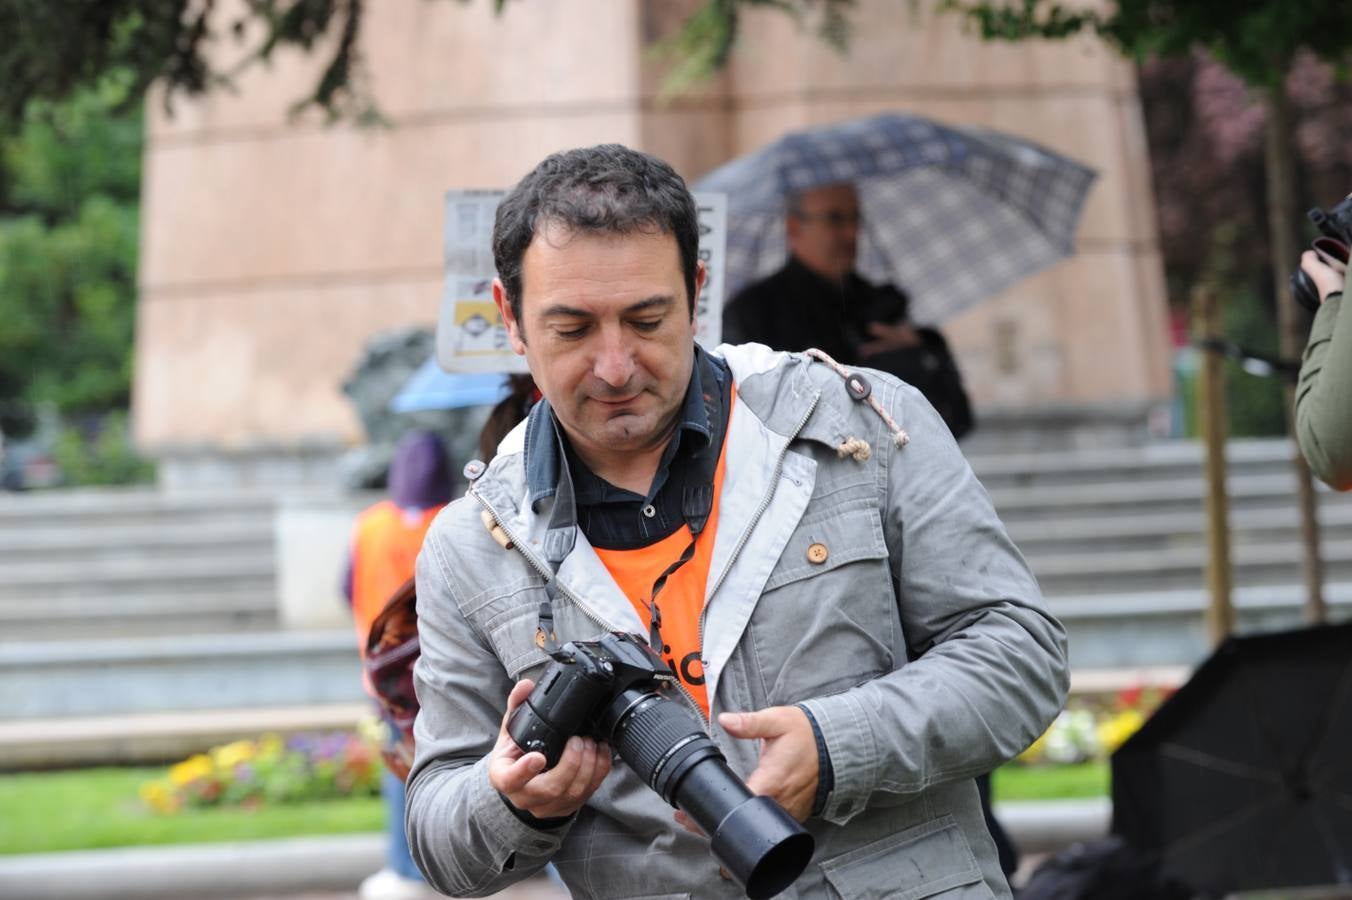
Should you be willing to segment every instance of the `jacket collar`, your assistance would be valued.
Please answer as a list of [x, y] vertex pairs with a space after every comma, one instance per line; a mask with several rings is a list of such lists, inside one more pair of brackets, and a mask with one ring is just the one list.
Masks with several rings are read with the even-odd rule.
[[[849, 436], [845, 413], [851, 404], [842, 379], [824, 365], [815, 365], [805, 355], [773, 350], [763, 345], [762, 344], [721, 345], [711, 352], [725, 360], [738, 390], [740, 408], [753, 414], [769, 431], [785, 439], [810, 440], [835, 450]], [[527, 481], [523, 463], [530, 418], [518, 425], [499, 445], [497, 456], [485, 474], [475, 483], [475, 490], [501, 514], [524, 515], [526, 511]], [[548, 520], [547, 502], [529, 518]], [[805, 424], [794, 433], [808, 407], [815, 407]], [[839, 401], [830, 395], [839, 390]], [[817, 402], [824, 396], [828, 402]]]

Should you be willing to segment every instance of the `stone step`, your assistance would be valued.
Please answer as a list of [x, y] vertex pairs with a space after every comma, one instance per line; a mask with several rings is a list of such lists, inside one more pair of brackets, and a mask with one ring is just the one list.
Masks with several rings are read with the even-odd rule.
[[374, 706], [368, 701], [307, 706], [226, 709], [0, 721], [0, 771], [103, 765], [142, 765], [182, 759], [215, 746], [268, 733], [288, 735], [310, 731], [353, 730], [362, 718], [374, 715]]
[[[1067, 627], [1071, 668], [1111, 670], [1198, 665], [1211, 651], [1204, 615], [1209, 601], [1205, 591], [1196, 587], [1189, 589], [1130, 593], [1048, 596], [1049, 609]], [[1237, 634], [1300, 628], [1306, 624], [1303, 588], [1291, 584], [1267, 586], [1245, 584], [1232, 592]], [[1352, 577], [1326, 582], [1324, 591], [1330, 624], [1352, 619]]]
[[32, 642], [0, 641], [0, 721], [46, 717], [107, 715], [272, 706], [300, 706], [358, 702], [364, 698], [355, 638], [350, 630], [321, 632], [284, 632], [148, 637], [115, 641], [79, 640]]
[[141, 636], [275, 630], [278, 626], [277, 604], [271, 586], [263, 589], [204, 592], [162, 591], [117, 596], [23, 597], [0, 600], [0, 633], [6, 641], [86, 638], [120, 639]]
[[102, 524], [129, 526], [169, 521], [181, 524], [215, 522], [224, 519], [270, 522], [278, 498], [273, 494], [244, 491], [200, 491], [167, 493], [147, 488], [106, 488], [44, 491], [21, 493], [0, 493], [0, 533], [8, 533], [9, 529], [25, 530], [37, 524], [57, 525], [67, 523], [83, 526]]
[[182, 555], [168, 560], [123, 559], [73, 560], [42, 560], [31, 562], [7, 562], [0, 566], [0, 603], [12, 598], [29, 597], [102, 597], [143, 592], [171, 586], [186, 592], [227, 587], [242, 590], [273, 591], [275, 566], [270, 554], [255, 553], [242, 555], [205, 553], [199, 556]]
[[[1028, 562], [1046, 595], [1090, 594], [1124, 591], [1162, 591], [1198, 587], [1203, 584], [1207, 553], [1201, 545], [1143, 550], [1123, 550], [1042, 556], [1027, 554]], [[1302, 547], [1297, 541], [1247, 546], [1231, 554], [1234, 585], [1280, 585], [1298, 583], [1301, 577]], [[1352, 540], [1325, 540], [1321, 546], [1326, 579], [1332, 581], [1352, 580]]]
[[[1133, 447], [1084, 449], [1073, 451], [987, 455], [977, 452], [967, 458], [983, 483], [993, 486], [1017, 486], [1090, 484], [1106, 481], [1134, 481], [1182, 477], [1200, 477], [1204, 471], [1204, 450], [1200, 442], [1176, 441]], [[1290, 474], [1296, 451], [1293, 443], [1285, 439], [1243, 439], [1227, 444], [1227, 467], [1231, 475]]]
[[39, 524], [25, 530], [13, 529], [0, 535], [0, 570], [10, 562], [50, 560], [86, 561], [104, 559], [173, 559], [185, 553], [253, 553], [270, 556], [275, 551], [271, 513], [266, 518], [258, 517], [256, 521], [212, 521], [196, 523], [165, 523], [130, 525]]
[[[1204, 513], [1199, 509], [1188, 512], [1134, 513], [1110, 516], [1075, 514], [1052, 518], [1021, 520], [1009, 524], [1010, 535], [1022, 551], [1029, 555], [1102, 551], [1160, 549], [1181, 546], [1204, 546], [1207, 537]], [[1299, 516], [1294, 506], [1267, 509], [1243, 509], [1232, 512], [1230, 519], [1232, 547], [1299, 541]], [[1319, 516], [1322, 540], [1352, 540], [1352, 503], [1323, 504]]]
[[[272, 632], [130, 638], [114, 641], [99, 640], [7, 641], [0, 643], [0, 722], [67, 716], [101, 716], [199, 710], [360, 702], [363, 698], [355, 644], [350, 628], [331, 632]], [[1049, 607], [1068, 628], [1072, 666], [1077, 670], [1138, 669], [1194, 665], [1208, 653], [1204, 626], [1205, 592], [1196, 589], [1048, 596]], [[1234, 592], [1239, 629], [1246, 631], [1294, 627], [1302, 622], [1301, 589], [1287, 585], [1266, 587], [1247, 584]], [[1352, 577], [1346, 577], [1326, 590], [1332, 621], [1352, 617]]]
[[[1049, 485], [1030, 487], [1007, 487], [989, 491], [992, 502], [1005, 522], [1077, 515], [1108, 515], [1200, 511], [1206, 492], [1205, 483], [1199, 478], [1174, 478], [1136, 482], [1107, 482], [1079, 485]], [[1296, 491], [1294, 479], [1286, 474], [1231, 477], [1228, 482], [1229, 505], [1232, 510], [1287, 508], [1294, 506]], [[1352, 497], [1320, 488], [1318, 495], [1320, 505], [1352, 505]]]

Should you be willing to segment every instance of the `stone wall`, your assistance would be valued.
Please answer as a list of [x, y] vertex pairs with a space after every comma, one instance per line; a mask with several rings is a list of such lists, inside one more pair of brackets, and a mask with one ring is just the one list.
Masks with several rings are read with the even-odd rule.
[[435, 321], [440, 284], [443, 193], [447, 188], [508, 186], [549, 151], [614, 140], [662, 154], [690, 179], [793, 128], [891, 110], [992, 127], [1035, 139], [1097, 168], [1075, 257], [946, 325], [978, 410], [992, 423], [1060, 410], [1111, 410], [1133, 422], [1168, 393], [1165, 302], [1144, 139], [1132, 69], [1094, 40], [1012, 46], [983, 44], [952, 17], [934, 18], [911, 0], [860, 0], [851, 52], [841, 57], [803, 26], [771, 11], [748, 14], [729, 70], [694, 94], [669, 103], [659, 97], [663, 74], [647, 50], [694, 5], [641, 0], [519, 0], [495, 18], [487, 1], [380, 0], [366, 18], [363, 46], [374, 95], [391, 127], [365, 130], [288, 118], [288, 106], [312, 86], [318, 60], [287, 56], [240, 79], [239, 91], [175, 104], [172, 117], [152, 103], [147, 118], [134, 414], [137, 440], [148, 452], [182, 459], [198, 451], [255, 454], [351, 445], [363, 437], [339, 385], [370, 333]]

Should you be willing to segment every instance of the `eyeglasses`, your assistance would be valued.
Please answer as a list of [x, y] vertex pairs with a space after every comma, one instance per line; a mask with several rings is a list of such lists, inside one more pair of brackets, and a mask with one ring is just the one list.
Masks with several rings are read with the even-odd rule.
[[861, 213], [857, 211], [851, 212], [833, 211], [821, 213], [810, 213], [799, 211], [791, 211], [790, 215], [802, 221], [818, 221], [823, 222], [832, 228], [859, 227], [863, 221]]

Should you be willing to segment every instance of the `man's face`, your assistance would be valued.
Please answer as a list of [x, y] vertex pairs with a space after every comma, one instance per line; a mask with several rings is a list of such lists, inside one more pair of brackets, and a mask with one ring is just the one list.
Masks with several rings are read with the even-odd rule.
[[[571, 231], [563, 227], [547, 227], [538, 232], [522, 258], [521, 318], [516, 320], [499, 279], [493, 285], [494, 298], [508, 328], [514, 351], [525, 356], [532, 374], [576, 450], [592, 466], [620, 455], [664, 445], [675, 429], [694, 360], [694, 327], [675, 238], [667, 233], [615, 234]], [[702, 263], [696, 275], [696, 294], [705, 280]]]
[[852, 184], [845, 183], [808, 190], [799, 195], [800, 205], [796, 213], [791, 212], [787, 220], [787, 238], [790, 251], [807, 267], [824, 278], [835, 279], [844, 277], [855, 266], [860, 215], [858, 197]]

